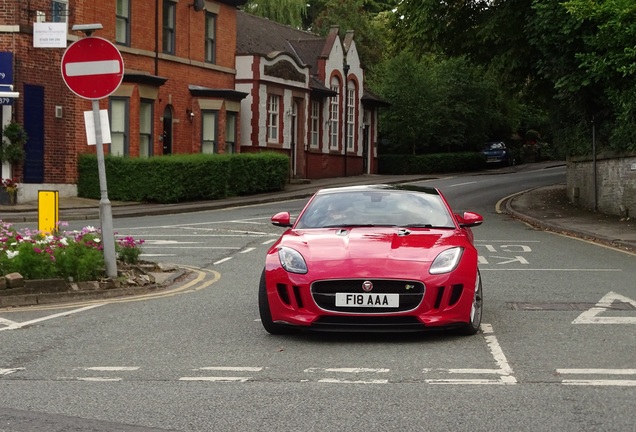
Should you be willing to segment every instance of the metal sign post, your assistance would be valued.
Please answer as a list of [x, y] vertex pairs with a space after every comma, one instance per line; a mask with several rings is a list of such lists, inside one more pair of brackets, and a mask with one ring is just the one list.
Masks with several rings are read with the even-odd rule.
[[83, 31], [89, 36], [75, 42], [68, 47], [62, 58], [62, 76], [69, 89], [82, 98], [91, 100], [94, 121], [100, 190], [100, 220], [105, 264], [107, 277], [113, 278], [117, 276], [116, 256], [111, 204], [108, 198], [107, 185], [99, 104], [99, 99], [105, 98], [116, 90], [122, 82], [124, 69], [122, 56], [115, 45], [104, 39], [90, 36], [94, 30], [102, 28], [101, 24], [75, 25], [72, 29]]

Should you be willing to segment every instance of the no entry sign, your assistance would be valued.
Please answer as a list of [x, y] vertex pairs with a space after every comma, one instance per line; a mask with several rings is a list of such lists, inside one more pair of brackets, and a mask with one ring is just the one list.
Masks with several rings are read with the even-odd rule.
[[77, 95], [85, 99], [94, 100], [105, 98], [117, 90], [123, 79], [124, 66], [121, 54], [115, 45], [105, 39], [97, 37], [85, 37], [71, 44], [64, 53], [61, 63], [62, 76], [69, 89]]

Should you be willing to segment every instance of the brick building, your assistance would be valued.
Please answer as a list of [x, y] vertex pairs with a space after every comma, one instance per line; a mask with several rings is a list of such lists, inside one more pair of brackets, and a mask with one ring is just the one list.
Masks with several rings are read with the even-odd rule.
[[357, 53], [353, 32], [348, 31], [342, 40], [339, 35], [339, 29], [334, 27], [325, 38], [239, 11], [237, 17], [237, 32], [236, 89], [249, 95], [241, 101], [241, 152], [271, 150], [288, 154], [290, 158], [292, 178], [320, 178], [377, 173], [378, 108], [387, 105], [364, 87], [364, 72]]
[[[108, 109], [112, 142], [105, 146], [105, 153], [134, 157], [145, 157], [178, 153], [213, 152], [217, 153], [240, 151], [240, 102], [247, 94], [235, 90], [236, 8], [246, 0], [104, 0], [97, 2], [74, 0], [2, 0], [0, 10], [0, 100], [2, 104], [0, 123], [4, 127], [11, 119], [22, 124], [28, 135], [25, 160], [15, 166], [2, 165], [2, 178], [17, 176], [22, 184], [18, 201], [36, 200], [38, 189], [58, 189], [61, 196], [76, 195], [77, 154], [96, 151], [87, 145], [83, 112], [91, 110], [91, 101], [79, 97], [69, 90], [61, 77], [61, 59], [67, 45], [85, 36], [82, 32], [72, 30], [73, 25], [99, 23], [104, 27], [92, 34], [116, 44], [125, 62], [122, 85], [108, 97], [100, 100], [100, 109]], [[42, 46], [41, 23], [55, 23], [56, 28], [62, 26], [64, 43], [62, 47]]]
[[303, 178], [317, 178], [377, 172], [377, 109], [385, 104], [364, 88], [364, 72], [359, 61], [352, 31], [341, 40], [336, 28], [325, 38], [237, 11], [247, 0], [104, 0], [97, 2], [74, 0], [0, 0], [0, 123], [3, 127], [11, 121], [21, 124], [28, 135], [25, 160], [15, 165], [2, 164], [2, 178], [17, 177], [21, 184], [18, 201], [37, 200], [37, 190], [58, 190], [61, 196], [77, 195], [77, 154], [95, 152], [95, 146], [88, 146], [83, 113], [92, 109], [91, 101], [77, 96], [67, 86], [62, 77], [61, 60], [67, 47], [87, 34], [73, 30], [73, 26], [99, 23], [103, 27], [91, 35], [114, 43], [122, 54], [124, 65], [122, 83], [115, 92], [99, 101], [100, 109], [108, 111], [111, 140], [105, 147], [106, 154], [130, 157], [145, 157], [183, 153], [224, 153], [273, 150], [289, 154], [292, 176]]

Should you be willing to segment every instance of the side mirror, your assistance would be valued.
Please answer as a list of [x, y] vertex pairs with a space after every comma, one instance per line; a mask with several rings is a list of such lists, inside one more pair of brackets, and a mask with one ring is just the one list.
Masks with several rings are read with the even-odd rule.
[[271, 219], [271, 223], [276, 226], [285, 227], [290, 227], [294, 225], [291, 222], [291, 217], [289, 212], [282, 212], [275, 214]]
[[483, 222], [483, 217], [479, 214], [472, 212], [464, 212], [462, 216], [457, 215], [457, 217], [460, 227], [466, 228], [469, 227], [473, 227], [481, 225]]

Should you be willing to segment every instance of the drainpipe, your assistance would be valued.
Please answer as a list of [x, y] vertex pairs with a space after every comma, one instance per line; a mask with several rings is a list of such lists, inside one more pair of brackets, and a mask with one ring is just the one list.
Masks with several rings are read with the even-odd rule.
[[157, 4], [155, 16], [155, 47], [154, 70], [154, 75], [157, 76], [159, 75], [158, 69], [159, 57], [159, 12], [161, 5], [161, 0], [157, 0]]
[[347, 169], [347, 162], [348, 140], [348, 74], [350, 67], [347, 63], [346, 56], [343, 61], [344, 83], [344, 111], [343, 120], [344, 126], [344, 176], [347, 177], [348, 176]]

